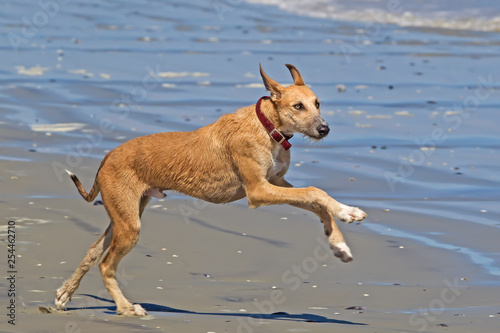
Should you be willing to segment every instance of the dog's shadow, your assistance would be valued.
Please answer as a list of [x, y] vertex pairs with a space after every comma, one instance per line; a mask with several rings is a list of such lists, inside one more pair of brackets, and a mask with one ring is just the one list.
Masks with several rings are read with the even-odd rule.
[[[238, 317], [255, 319], [276, 320], [281, 320], [301, 322], [322, 323], [329, 323], [349, 325], [369, 325], [364, 323], [360, 323], [343, 320], [328, 318], [327, 317], [314, 314], [305, 313], [297, 314], [291, 314], [284, 312], [277, 312], [270, 314], [239, 312], [235, 313], [219, 312], [214, 313], [208, 312], [200, 312], [178, 309], [161, 305], [149, 303], [138, 303], [149, 313], [178, 313], [198, 315], [223, 316], [226, 317]], [[90, 310], [104, 310], [104, 314], [116, 314], [116, 307], [114, 306], [100, 306], [78, 307], [68, 307], [65, 311]], [[113, 300], [108, 299], [88, 294], [81, 294], [79, 295], [93, 298], [95, 300], [114, 304]]]

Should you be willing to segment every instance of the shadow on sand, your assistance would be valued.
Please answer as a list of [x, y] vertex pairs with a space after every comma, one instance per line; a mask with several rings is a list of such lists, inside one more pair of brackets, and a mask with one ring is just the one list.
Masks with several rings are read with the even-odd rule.
[[[328, 318], [327, 317], [314, 314], [303, 313], [299, 314], [291, 314], [284, 312], [276, 312], [271, 314], [253, 313], [240, 313], [202, 312], [189, 311], [151, 303], [138, 303], [150, 314], [157, 313], [161, 316], [161, 313], [178, 313], [198, 315], [220, 316], [229, 317], [252, 318], [250, 319], [280, 320], [301, 322], [324, 323], [328, 323], [348, 325], [368, 325], [368, 324]], [[65, 310], [67, 311], [90, 310], [102, 310], [106, 314], [116, 314], [116, 308], [112, 300], [88, 294], [81, 294], [79, 295], [90, 297], [96, 300], [113, 304], [113, 306], [70, 307]]]

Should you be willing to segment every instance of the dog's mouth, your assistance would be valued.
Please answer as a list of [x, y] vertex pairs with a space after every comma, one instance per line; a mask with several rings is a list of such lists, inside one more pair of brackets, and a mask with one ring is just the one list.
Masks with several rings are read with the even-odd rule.
[[309, 138], [315, 141], [320, 141], [326, 137], [328, 135], [316, 135], [314, 136], [309, 136]]
[[318, 142], [324, 139], [328, 134], [321, 135], [316, 133], [317, 134], [310, 135], [312, 134], [304, 134], [304, 138], [305, 137], [310, 140], [316, 142]]

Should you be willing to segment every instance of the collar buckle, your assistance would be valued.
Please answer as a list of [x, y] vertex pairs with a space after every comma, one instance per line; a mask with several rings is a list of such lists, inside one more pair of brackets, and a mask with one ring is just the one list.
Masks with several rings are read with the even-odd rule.
[[[280, 145], [286, 140], [284, 135], [279, 131], [275, 128], [268, 134]], [[276, 137], [277, 135], [278, 139], [280, 137], [282, 138], [278, 140]]]

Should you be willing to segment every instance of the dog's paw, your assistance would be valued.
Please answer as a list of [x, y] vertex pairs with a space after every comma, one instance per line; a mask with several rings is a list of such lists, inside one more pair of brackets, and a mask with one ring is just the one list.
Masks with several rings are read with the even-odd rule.
[[39, 307], [39, 312], [42, 314], [47, 314], [58, 313], [62, 310], [60, 310], [49, 306], [41, 305]]
[[146, 311], [141, 305], [137, 304], [132, 304], [134, 305], [129, 306], [124, 309], [120, 310], [116, 310], [119, 315], [128, 316], [145, 316], [147, 315]]
[[341, 209], [337, 215], [337, 219], [338, 218], [342, 221], [347, 223], [351, 223], [355, 221], [362, 221], [367, 215], [365, 212], [358, 208], [344, 205], [341, 205]]
[[334, 255], [339, 258], [344, 262], [346, 263], [352, 261], [353, 259], [350, 249], [347, 245], [346, 243], [339, 243], [335, 245], [330, 246], [334, 252]]
[[71, 293], [63, 286], [57, 290], [56, 295], [55, 301], [55, 305], [58, 310], [62, 310], [65, 309], [67, 302], [71, 300]]

